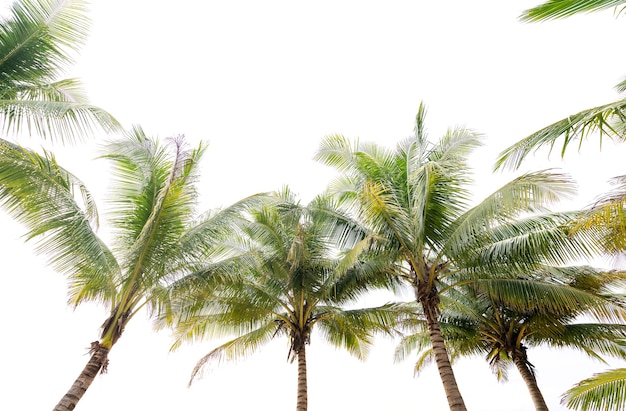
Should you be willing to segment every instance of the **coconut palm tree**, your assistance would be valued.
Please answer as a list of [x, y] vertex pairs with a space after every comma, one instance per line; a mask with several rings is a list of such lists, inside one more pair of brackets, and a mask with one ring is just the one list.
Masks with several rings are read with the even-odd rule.
[[[442, 332], [451, 357], [483, 355], [499, 379], [506, 380], [510, 365], [515, 365], [526, 384], [536, 409], [546, 411], [548, 407], [536, 381], [533, 364], [529, 361], [528, 348], [543, 346], [576, 349], [593, 358], [602, 360], [600, 354], [626, 359], [626, 326], [620, 323], [602, 322], [581, 323], [580, 317], [585, 314], [591, 314], [606, 320], [619, 320], [625, 314], [620, 302], [609, 296], [599, 295], [599, 291], [605, 289], [607, 284], [624, 278], [624, 272], [604, 272], [587, 267], [547, 267], [534, 273], [528, 278], [520, 278], [514, 281], [524, 281], [527, 289], [536, 288], [534, 294], [543, 296], [526, 309], [512, 308], [499, 296], [474, 285], [451, 289], [442, 299], [443, 308], [440, 319]], [[419, 332], [404, 337], [396, 350], [396, 360], [402, 360], [414, 350], [420, 351], [416, 365], [416, 373], [432, 360], [432, 351], [425, 326], [422, 322], [404, 323], [418, 328]]]
[[119, 131], [119, 123], [104, 110], [89, 104], [79, 81], [75, 79], [65, 79], [61, 77], [73, 62], [73, 57], [84, 42], [88, 33], [89, 21], [85, 14], [86, 2], [82, 0], [16, 0], [9, 9], [9, 15], [0, 22], [0, 131], [4, 136], [33, 135], [60, 141], [75, 141], [98, 130]]
[[196, 192], [195, 183], [198, 172], [198, 163], [205, 149], [202, 143], [192, 150], [186, 149], [183, 138], [173, 138], [166, 147], [146, 137], [142, 130], [136, 126], [124, 139], [108, 144], [105, 157], [113, 163], [114, 185], [109, 196], [112, 248], [95, 234], [98, 220], [94, 199], [81, 181], [59, 165], [50, 152], [40, 154], [5, 141], [0, 143], [0, 206], [27, 228], [27, 239], [37, 240], [36, 251], [48, 257], [49, 265], [67, 277], [71, 305], [92, 301], [107, 305], [110, 313], [102, 325], [99, 340], [92, 342], [89, 360], [72, 386], [54, 409], [58, 411], [73, 410], [98, 373], [107, 369], [109, 352], [119, 339], [131, 319], [144, 307], [155, 314], [163, 303], [165, 280], [170, 273], [191, 269], [211, 239], [211, 231], [227, 226], [228, 208], [195, 221]]
[[425, 108], [421, 104], [417, 115], [414, 135], [401, 142], [392, 150], [372, 144], [356, 142], [353, 146], [344, 136], [335, 135], [327, 137], [316, 155], [318, 160], [339, 170], [342, 174], [329, 188], [369, 226], [375, 235], [372, 248], [384, 253], [394, 265], [396, 275], [412, 287], [426, 320], [436, 362], [451, 410], [466, 410], [453, 373], [438, 321], [440, 292], [446, 287], [484, 277], [522, 272], [542, 261], [549, 261], [561, 264], [570, 257], [578, 257], [591, 251], [579, 237], [567, 235], [563, 227], [573, 214], [557, 213], [535, 215], [539, 211], [546, 211], [545, 206], [571, 192], [574, 184], [566, 176], [542, 172], [523, 175], [507, 184], [474, 207], [470, 207], [471, 178], [467, 158], [471, 151], [480, 144], [480, 136], [464, 127], [450, 130], [436, 143], [429, 142], [424, 126]]
[[372, 333], [377, 331], [391, 333], [400, 310], [398, 306], [391, 304], [375, 308], [346, 308], [346, 304], [353, 304], [372, 287], [393, 287], [396, 281], [384, 273], [385, 261], [379, 258], [354, 260], [353, 248], [367, 242], [367, 234], [338, 210], [331, 199], [320, 195], [307, 205], [301, 205], [288, 188], [276, 193], [276, 199], [261, 206], [248, 210], [248, 217], [240, 220], [239, 229], [220, 241], [233, 247], [219, 251], [228, 257], [218, 258], [201, 272], [182, 278], [173, 287], [174, 293], [183, 295], [171, 309], [169, 320], [175, 327], [176, 347], [184, 341], [232, 335], [237, 336], [212, 350], [198, 362], [192, 373], [190, 384], [208, 362], [221, 359], [235, 360], [252, 354], [275, 337], [286, 337], [289, 342], [288, 359], [297, 362], [298, 374], [296, 411], [307, 410], [307, 349], [313, 331], [317, 330], [324, 340], [363, 360], [372, 344]]

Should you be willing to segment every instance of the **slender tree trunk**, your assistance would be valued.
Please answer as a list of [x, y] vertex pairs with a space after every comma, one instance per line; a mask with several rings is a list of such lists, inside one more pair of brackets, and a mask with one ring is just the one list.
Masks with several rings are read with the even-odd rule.
[[69, 390], [55, 407], [53, 411], [70, 411], [74, 409], [99, 372], [107, 366], [109, 349], [101, 346], [99, 341], [91, 342], [91, 356], [88, 362]]
[[514, 356], [513, 360], [525, 383], [528, 389], [535, 407], [536, 411], [548, 411], [548, 408], [543, 396], [539, 388], [535, 377], [524, 358], [518, 356]]
[[305, 344], [302, 344], [298, 351], [298, 377], [297, 396], [297, 400], [296, 411], [307, 411], [308, 407], [307, 379], [307, 372], [306, 357]]
[[437, 313], [437, 307], [430, 304], [426, 304], [422, 302], [423, 309], [426, 317], [428, 328], [436, 363], [444, 388], [448, 402], [451, 411], [466, 411], [466, 407], [457, 384], [456, 379], [453, 372], [440, 328]]

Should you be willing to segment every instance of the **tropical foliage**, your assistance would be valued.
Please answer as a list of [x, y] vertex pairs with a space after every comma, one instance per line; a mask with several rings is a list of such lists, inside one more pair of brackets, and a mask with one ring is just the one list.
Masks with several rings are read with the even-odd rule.
[[89, 21], [85, 14], [87, 2], [81, 0], [18, 0], [11, 5], [9, 14], [0, 23], [0, 131], [4, 136], [35, 135], [53, 140], [72, 141], [83, 138], [99, 130], [107, 132], [119, 130], [119, 123], [104, 110], [89, 104], [79, 81], [61, 77], [73, 61], [73, 57], [85, 40], [89, 26]]
[[[614, 102], [582, 111], [565, 119], [556, 122], [530, 135], [502, 152], [496, 164], [496, 168], [505, 167], [517, 168], [529, 153], [547, 145], [553, 147], [560, 136], [564, 138], [561, 150], [561, 156], [572, 141], [577, 141], [579, 148], [586, 137], [593, 133], [599, 136], [600, 142], [604, 136], [622, 142], [626, 131], [626, 99], [622, 98]], [[624, 190], [625, 176], [617, 176], [612, 181], [616, 188], [598, 198], [585, 215], [581, 216], [576, 226], [588, 228], [595, 227], [605, 230], [604, 247], [609, 254], [622, 254], [625, 248], [626, 220], [623, 215], [626, 204], [626, 194]], [[626, 400], [626, 386], [623, 379], [623, 369], [598, 374], [581, 382], [568, 391], [564, 396], [563, 402], [570, 408], [585, 410], [621, 410]], [[550, 0], [525, 12], [521, 17], [524, 21], [539, 21], [569, 17], [576, 14], [598, 11], [614, 7], [618, 15], [624, 12], [624, 0]], [[626, 79], [617, 85], [616, 89], [620, 92], [626, 91]]]
[[[529, 154], [543, 147], [549, 146], [551, 150], [556, 146], [558, 141], [562, 138], [560, 153], [563, 157], [570, 144], [576, 143], [579, 149], [585, 140], [592, 135], [598, 137], [601, 146], [603, 138], [609, 138], [621, 142], [626, 134], [626, 99], [622, 98], [614, 102], [585, 110], [558, 121], [524, 138], [501, 152], [496, 163], [496, 168], [508, 168], [517, 169]], [[617, 253], [624, 249], [625, 245], [626, 220], [623, 216], [623, 210], [626, 203], [624, 184], [625, 176], [618, 176], [613, 179], [616, 188], [598, 199], [580, 219], [579, 226], [599, 225], [610, 230], [609, 234], [605, 239], [605, 247], [608, 252]], [[521, 18], [525, 21], [540, 21], [567, 17], [580, 13], [592, 12], [614, 7], [621, 13], [624, 9], [619, 7], [626, 2], [622, 0], [551, 0], [524, 12]], [[626, 91], [626, 79], [615, 87], [620, 92]]]
[[[441, 329], [452, 359], [463, 356], [483, 355], [499, 379], [507, 380], [509, 366], [515, 365], [526, 384], [536, 409], [547, 410], [547, 405], [536, 381], [533, 364], [529, 361], [528, 349], [534, 347], [572, 348], [601, 361], [600, 354], [626, 359], [626, 326], [620, 323], [624, 314], [621, 302], [608, 294], [602, 295], [610, 284], [624, 279], [624, 272], [605, 272], [586, 267], [547, 267], [536, 271], [530, 277], [513, 280], [524, 282], [525, 288], [542, 297], [525, 309], [512, 308], [499, 296], [481, 288], [479, 284], [452, 289], [441, 296], [443, 308], [440, 319]], [[409, 330], [417, 328], [418, 332], [404, 336], [396, 351], [396, 360], [403, 360], [414, 350], [420, 351], [416, 365], [416, 373], [432, 360], [432, 351], [425, 324], [421, 322], [407, 323]], [[584, 323], [579, 319], [586, 314], [608, 322], [594, 322]]]
[[626, 406], [626, 368], [619, 368], [600, 373], [594, 374], [593, 376], [580, 382], [566, 392], [563, 396], [562, 403], [570, 408], [585, 411], [613, 411], [623, 410]]
[[194, 269], [211, 240], [213, 231], [226, 228], [227, 215], [238, 206], [196, 220], [195, 210], [197, 195], [195, 186], [199, 161], [204, 151], [202, 143], [190, 151], [181, 137], [171, 139], [166, 147], [146, 137], [140, 128], [135, 128], [122, 139], [108, 144], [104, 157], [112, 161], [114, 180], [109, 196], [112, 247], [107, 246], [96, 233], [98, 218], [94, 199], [81, 181], [58, 164], [51, 152], [40, 154], [7, 142], [0, 142], [0, 206], [27, 228], [27, 239], [37, 240], [37, 252], [47, 256], [51, 266], [67, 277], [71, 305], [76, 305], [88, 301], [102, 303], [109, 307], [109, 315], [103, 323], [100, 339], [91, 343], [90, 359], [71, 388], [54, 410], [73, 410], [99, 371], [106, 371], [109, 352], [121, 336], [126, 326], [139, 310], [145, 308], [152, 314], [158, 313], [167, 302], [164, 288], [171, 273]]
[[450, 130], [436, 143], [429, 142], [424, 126], [425, 108], [421, 105], [417, 115], [414, 135], [398, 144], [395, 150], [367, 143], [350, 143], [344, 136], [334, 135], [325, 139], [316, 156], [318, 160], [339, 170], [341, 174], [329, 188], [348, 207], [375, 233], [371, 249], [386, 255], [396, 275], [412, 287], [426, 321], [436, 363], [452, 410], [464, 410], [465, 406], [452, 371], [438, 320], [441, 292], [458, 284], [482, 280], [501, 295], [516, 298], [515, 304], [528, 305], [529, 290], [519, 290], [520, 284], [497, 278], [521, 275], [543, 263], [564, 264], [569, 258], [578, 258], [591, 253], [589, 232], [582, 230], [573, 236], [564, 227], [577, 213], [548, 213], [546, 206], [573, 192], [573, 182], [564, 175], [541, 172], [526, 174], [508, 183], [475, 206], [471, 207], [471, 172], [467, 160], [472, 150], [480, 145], [480, 135], [464, 127]]
[[296, 410], [305, 411], [308, 403], [306, 346], [310, 343], [313, 331], [317, 330], [324, 340], [337, 347], [345, 349], [357, 358], [364, 359], [373, 341], [373, 332], [392, 333], [397, 316], [403, 314], [398, 305], [391, 304], [374, 308], [345, 308], [348, 304], [352, 306], [365, 293], [376, 287], [394, 288], [397, 281], [385, 272], [385, 261], [379, 258], [355, 259], [354, 249], [368, 241], [366, 232], [338, 209], [331, 198], [320, 195], [307, 205], [301, 205], [287, 188], [259, 207], [250, 208], [238, 221], [238, 230], [233, 230], [220, 240], [221, 246], [212, 257], [213, 261], [201, 270], [181, 279], [172, 286], [175, 303], [168, 318], [175, 327], [178, 345], [183, 341], [237, 335], [210, 352], [199, 361], [192, 374], [192, 381], [208, 362], [223, 359], [238, 359], [252, 354], [264, 344], [277, 337], [286, 337], [289, 342], [289, 360], [298, 362], [298, 385]]
[[520, 17], [523, 21], [536, 22], [569, 17], [578, 14], [595, 12], [604, 10], [614, 8], [617, 13], [623, 12], [623, 7], [621, 7], [626, 1], [622, 0], [547, 0], [546, 2], [525, 11]]

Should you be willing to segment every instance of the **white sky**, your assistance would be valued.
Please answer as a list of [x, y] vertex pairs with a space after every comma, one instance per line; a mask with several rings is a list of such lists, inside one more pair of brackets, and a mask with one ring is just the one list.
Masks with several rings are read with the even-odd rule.
[[[423, 99], [429, 108], [428, 127], [434, 139], [450, 127], [461, 123], [486, 134], [486, 146], [475, 153], [477, 199], [514, 176], [511, 172], [494, 176], [489, 174], [497, 153], [517, 140], [550, 123], [583, 109], [612, 101], [619, 97], [611, 88], [626, 75], [626, 56], [619, 47], [626, 27], [626, 21], [607, 12], [562, 21], [529, 25], [516, 21], [520, 11], [540, 1], [422, 1], [417, 0], [355, 1], [240, 0], [218, 1], [107, 0], [92, 5], [93, 25], [89, 42], [83, 49], [76, 72], [85, 82], [93, 103], [108, 109], [126, 125], [139, 124], [150, 134], [162, 137], [184, 133], [190, 142], [209, 141], [201, 187], [204, 209], [226, 205], [246, 195], [290, 185], [306, 201], [323, 189], [334, 173], [310, 160], [324, 135], [335, 133], [391, 146], [411, 133], [416, 109]], [[110, 354], [109, 374], [99, 376], [79, 404], [78, 410], [203, 410], [294, 409], [296, 393], [296, 365], [287, 363], [287, 341], [278, 340], [244, 362], [220, 365], [190, 389], [185, 387], [194, 362], [219, 343], [210, 341], [167, 353], [171, 341], [167, 332], [155, 334], [145, 316], [134, 319]], [[98, 306], [67, 307], [64, 278], [50, 270], [20, 237], [24, 231], [2, 214], [0, 218], [4, 278], [0, 301], [3, 330], [0, 335], [1, 409], [29, 410], [52, 409], [88, 360], [87, 349], [107, 314]], [[308, 350], [310, 411], [351, 408], [363, 411], [445, 410], [448, 406], [434, 365], [414, 380], [411, 361], [392, 365], [393, 341], [381, 340], [364, 364], [314, 338]], [[562, 166], [580, 181], [581, 195], [561, 208], [582, 207], [607, 188], [606, 179], [621, 173], [623, 146], [606, 145], [600, 154], [596, 142], [588, 142], [579, 156], [572, 148], [563, 163], [556, 154], [548, 161], [545, 150], [520, 171]], [[475, 411], [532, 410], [530, 396], [514, 369], [507, 384], [498, 383], [483, 359], [461, 360], [454, 369], [468, 408]], [[597, 372], [624, 364], [610, 360], [607, 366], [573, 353], [530, 349], [530, 360], [537, 368], [539, 384], [552, 410], [564, 410], [558, 404], [560, 395], [574, 383]], [[103, 201], [107, 169], [97, 160], [93, 142], [79, 148], [55, 147], [61, 162], [86, 181]]]

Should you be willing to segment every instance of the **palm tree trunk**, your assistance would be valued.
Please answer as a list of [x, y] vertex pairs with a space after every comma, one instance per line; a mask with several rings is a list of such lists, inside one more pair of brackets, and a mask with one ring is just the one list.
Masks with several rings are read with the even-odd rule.
[[92, 354], [88, 362], [69, 390], [55, 407], [53, 411], [70, 411], [74, 409], [93, 381], [100, 370], [106, 370], [107, 360], [109, 349], [101, 346], [99, 341], [91, 342], [91, 348], [90, 353]]
[[466, 411], [466, 407], [457, 384], [450, 362], [438, 321], [437, 312], [437, 308], [430, 304], [426, 304], [422, 301], [423, 309], [426, 317], [429, 333], [437, 367], [442, 381], [448, 402], [451, 411]]
[[305, 344], [302, 344], [298, 351], [298, 377], [297, 396], [297, 400], [296, 411], [307, 411], [308, 407], [307, 379], [307, 370], [306, 359]]
[[514, 356], [513, 360], [525, 383], [529, 391], [536, 410], [537, 411], [548, 411], [548, 408], [543, 396], [539, 388], [535, 377], [533, 373], [529, 367], [527, 362], [522, 358], [518, 356]]

